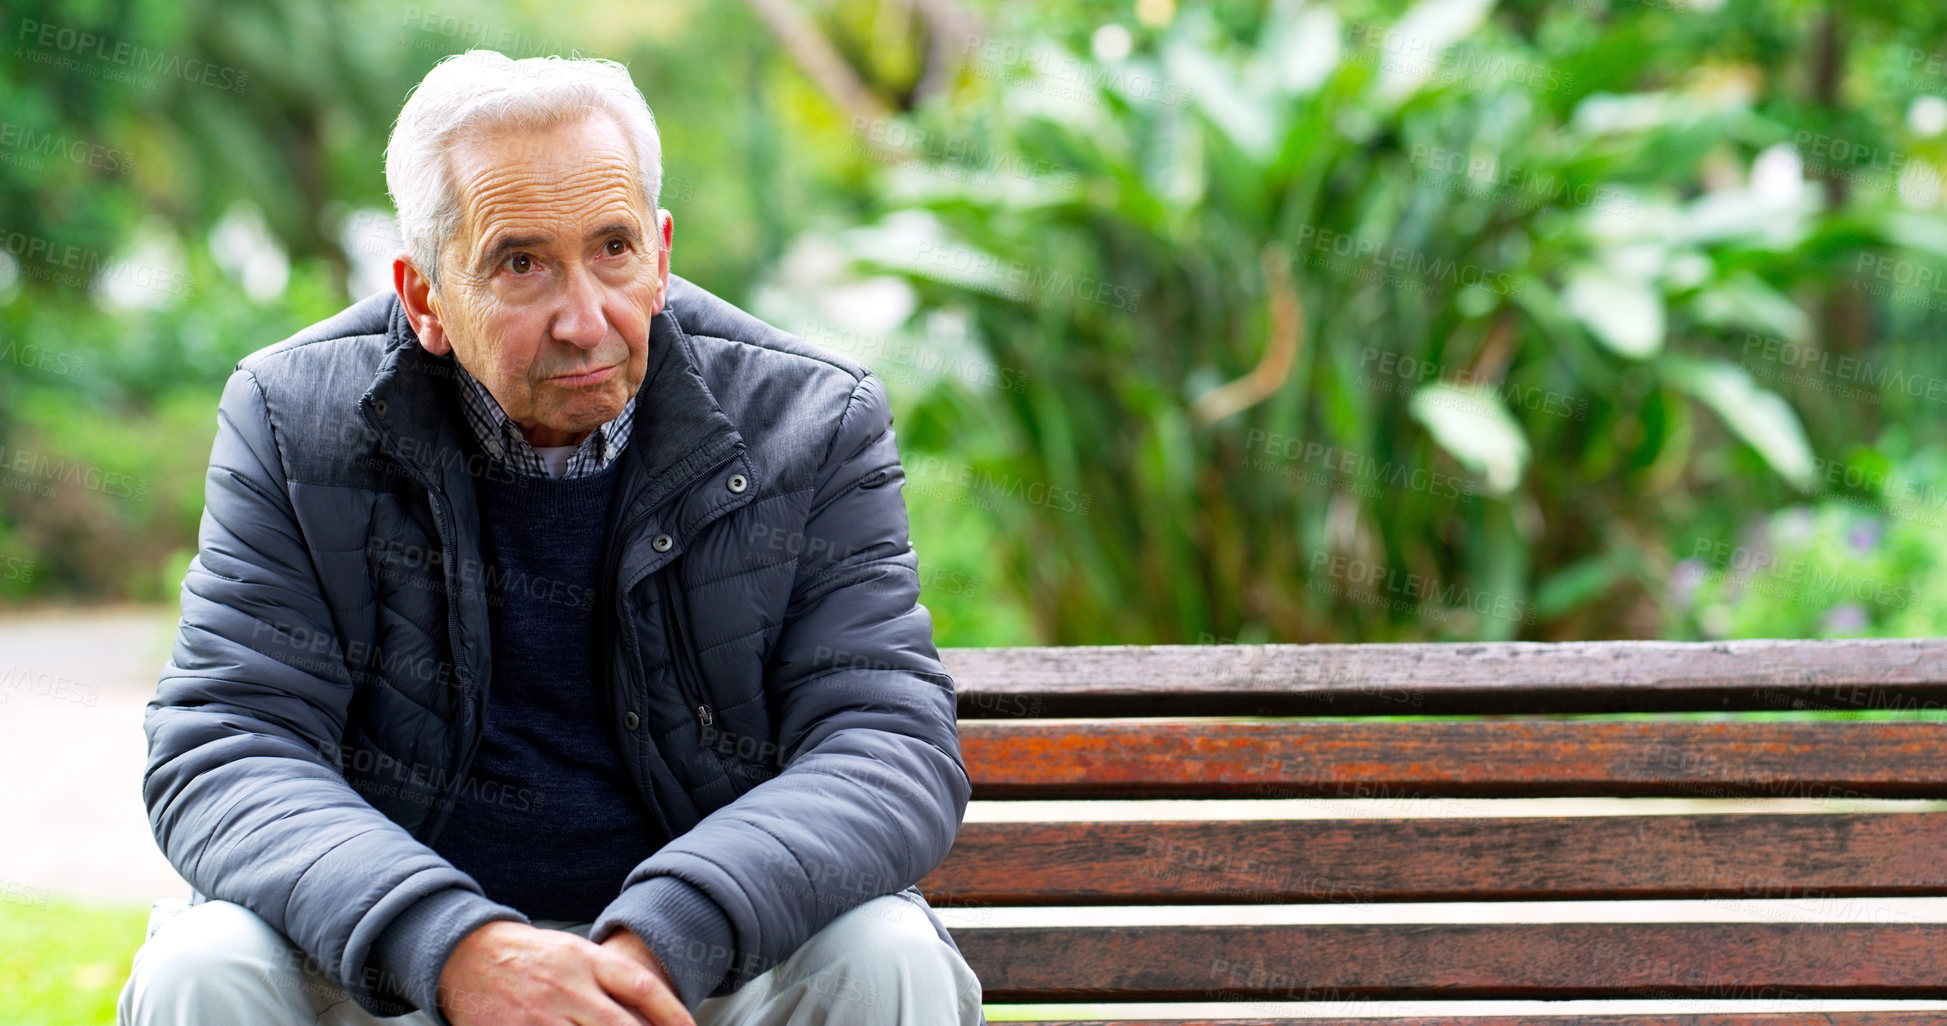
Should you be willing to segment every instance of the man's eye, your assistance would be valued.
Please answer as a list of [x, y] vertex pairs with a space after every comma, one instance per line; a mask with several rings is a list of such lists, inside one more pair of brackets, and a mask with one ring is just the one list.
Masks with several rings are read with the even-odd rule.
[[607, 244], [607, 252], [613, 256], [619, 256], [624, 254], [628, 250], [628, 245], [625, 240], [618, 238], [611, 238]]
[[534, 268], [534, 260], [528, 254], [517, 254], [509, 258], [506, 266], [517, 274], [526, 274]]

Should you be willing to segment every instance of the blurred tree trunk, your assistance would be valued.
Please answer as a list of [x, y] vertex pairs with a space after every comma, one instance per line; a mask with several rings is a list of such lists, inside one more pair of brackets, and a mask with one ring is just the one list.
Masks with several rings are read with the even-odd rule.
[[[1829, 283], [1818, 307], [1818, 341], [1823, 348], [1840, 353], [1856, 353], [1865, 348], [1870, 336], [1869, 314], [1856, 280], [1850, 272], [1841, 271]], [[1826, 123], [1830, 124], [1845, 113], [1840, 93], [1845, 67], [1845, 35], [1840, 20], [1843, 7], [1838, 2], [1828, 2], [1814, 29], [1810, 55], [1811, 88], [1813, 101], [1831, 116]], [[1843, 169], [1831, 160], [1821, 163], [1820, 177], [1828, 210], [1843, 209], [1850, 197], [1850, 184]]]
[[925, 28], [917, 78], [910, 85], [878, 81], [870, 69], [850, 60], [818, 21], [799, 7], [795, 0], [747, 0], [749, 6], [803, 71], [855, 122], [876, 120], [892, 113], [913, 110], [930, 98], [951, 88], [968, 42], [979, 34], [979, 20], [953, 0], [883, 0], [898, 6], [904, 14], [916, 14]]
[[846, 59], [821, 28], [791, 0], [748, 0], [751, 8], [805, 73], [855, 122], [877, 120], [889, 112], [888, 106], [867, 84], [857, 69]]

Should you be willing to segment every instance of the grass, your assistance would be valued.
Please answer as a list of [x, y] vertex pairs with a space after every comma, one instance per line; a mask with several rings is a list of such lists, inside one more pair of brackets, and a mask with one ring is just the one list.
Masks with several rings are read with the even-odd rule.
[[[0, 1023], [9, 1026], [110, 1026], [115, 1022], [117, 1001], [146, 928], [148, 906], [104, 907], [34, 900], [24, 903], [15, 898], [0, 901]], [[995, 1021], [1074, 1017], [1074, 1006], [989, 1006], [989, 1014]]]
[[36, 900], [30, 902], [0, 901], [0, 1022], [14, 1026], [106, 1026], [115, 1022], [115, 1006], [134, 954], [143, 940], [149, 907], [103, 907]]

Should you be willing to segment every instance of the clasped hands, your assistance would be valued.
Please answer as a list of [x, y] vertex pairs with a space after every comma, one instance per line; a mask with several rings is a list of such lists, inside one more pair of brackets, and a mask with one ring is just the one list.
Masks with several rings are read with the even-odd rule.
[[454, 1026], [696, 1026], [657, 958], [644, 942], [624, 928], [597, 945], [576, 934], [509, 921], [495, 921], [476, 928], [456, 945], [441, 973], [438, 986], [440, 1010]]

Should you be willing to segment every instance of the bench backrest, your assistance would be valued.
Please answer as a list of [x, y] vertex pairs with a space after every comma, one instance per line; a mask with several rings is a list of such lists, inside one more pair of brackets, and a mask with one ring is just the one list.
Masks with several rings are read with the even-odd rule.
[[[1947, 798], [1947, 724], [1918, 718], [1947, 706], [1947, 640], [1802, 642], [1130, 647], [947, 651], [958, 689], [962, 744], [977, 800], [1157, 798], [1232, 799], [1399, 798], [1370, 818], [983, 822], [970, 817], [951, 856], [921, 886], [943, 907], [1272, 904], [1947, 896], [1947, 812], [1846, 810], [1852, 798]], [[955, 931], [991, 1002], [1658, 998], [1947, 998], [1947, 924], [1867, 918], [1842, 922], [1308, 922], [1247, 921], [1242, 908], [1226, 925], [1126, 926], [976, 926]], [[1402, 814], [1419, 798], [1587, 797], [1807, 798], [1792, 812], [1418, 817]], [[1942, 1023], [1947, 1012], [1881, 1012], [1846, 1016], [1616, 1017], [1621, 1022]], [[1696, 714], [1785, 709], [1860, 712], [1860, 718], [1701, 717]]]

